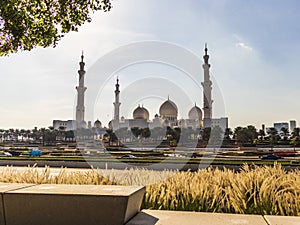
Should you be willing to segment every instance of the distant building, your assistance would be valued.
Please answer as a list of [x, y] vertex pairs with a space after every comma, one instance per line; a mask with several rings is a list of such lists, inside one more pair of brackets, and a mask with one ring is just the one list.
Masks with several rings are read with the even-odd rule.
[[265, 124], [262, 124], [262, 130], [265, 134], [266, 131], [265, 126]]
[[281, 131], [281, 130], [283, 127], [289, 130], [289, 123], [285, 122], [280, 122], [278, 123], [274, 123], [274, 127], [277, 131], [279, 134]]
[[296, 121], [294, 120], [290, 120], [290, 132], [293, 132], [296, 127]]
[[76, 130], [77, 124], [75, 120], [53, 120], [53, 128], [57, 130], [62, 130], [67, 131], [72, 130]]
[[222, 130], [224, 133], [225, 131], [228, 127], [228, 117], [222, 117], [220, 118], [215, 118], [211, 119], [211, 127], [219, 126]]

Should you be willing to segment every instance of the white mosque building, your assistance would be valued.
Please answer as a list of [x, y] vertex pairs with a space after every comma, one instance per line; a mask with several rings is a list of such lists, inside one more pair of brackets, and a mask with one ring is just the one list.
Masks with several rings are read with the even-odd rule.
[[149, 111], [143, 106], [138, 106], [133, 112], [132, 119], [126, 119], [123, 117], [120, 118], [120, 107], [121, 103], [119, 102], [120, 94], [120, 86], [118, 77], [115, 87], [115, 91], [114, 114], [113, 120], [109, 122], [109, 127], [114, 130], [122, 128], [127, 128], [129, 129], [133, 127], [144, 128], [148, 127], [150, 129], [157, 127], [161, 127], [168, 126], [172, 128], [177, 127], [185, 128], [189, 128], [189, 127], [193, 129], [207, 127], [219, 126], [224, 132], [228, 125], [228, 118], [225, 117], [221, 118], [212, 118], [212, 82], [210, 79], [210, 69], [208, 50], [206, 45], [205, 48], [205, 55], [203, 56], [204, 62], [203, 66], [204, 72], [204, 81], [202, 82], [203, 90], [203, 112], [196, 104], [189, 110], [187, 119], [178, 119], [178, 108], [175, 103], [168, 98], [165, 102], [163, 102], [159, 109], [159, 116], [157, 113], [151, 121], [149, 115]]
[[127, 128], [129, 129], [134, 127], [143, 128], [147, 128], [152, 129], [156, 127], [164, 127], [168, 126], [172, 128], [179, 127], [183, 127], [185, 128], [190, 127], [194, 129], [203, 127], [202, 110], [195, 104], [190, 110], [188, 114], [189, 119], [178, 119], [178, 108], [175, 103], [168, 98], [165, 102], [162, 103], [159, 109], [159, 114], [156, 114], [154, 118], [152, 119], [149, 118], [149, 111], [143, 106], [138, 105], [136, 109], [134, 110], [132, 115], [132, 119], [126, 119], [123, 117], [119, 118], [119, 113], [120, 111], [119, 106], [120, 106], [119, 97], [120, 93], [119, 86], [120, 88], [119, 79], [117, 79], [115, 94], [114, 111], [114, 118], [109, 124], [109, 128], [116, 130], [123, 128]]
[[[224, 132], [228, 125], [228, 117], [216, 118], [212, 118], [212, 82], [210, 78], [210, 68], [208, 50], [205, 44], [205, 55], [203, 56], [204, 62], [203, 66], [204, 74], [204, 81], [201, 83], [203, 87], [203, 112], [195, 103], [188, 112], [188, 119], [178, 119], [178, 108], [174, 102], [168, 97], [165, 102], [162, 103], [159, 109], [159, 114], [156, 114], [154, 118], [150, 119], [149, 116], [149, 111], [143, 106], [138, 105], [134, 111], [131, 119], [125, 119], [124, 117], [120, 117], [120, 106], [121, 104], [119, 100], [121, 91], [120, 88], [119, 79], [117, 78], [115, 86], [115, 100], [113, 104], [114, 108], [114, 117], [109, 123], [108, 127], [114, 130], [114, 131], [121, 128], [127, 128], [129, 129], [135, 127], [152, 129], [156, 127], [164, 127], [169, 126], [172, 128], [178, 127], [183, 128], [193, 128], [191, 129], [219, 126]], [[54, 130], [63, 127], [67, 130], [74, 130], [79, 127], [87, 127], [84, 117], [85, 110], [84, 103], [84, 94], [87, 89], [84, 85], [85, 72], [84, 67], [85, 66], [83, 54], [82, 53], [79, 72], [78, 70], [79, 78], [79, 85], [76, 87], [77, 93], [76, 120], [70, 120], [66, 121], [58, 120], [53, 121]], [[94, 123], [94, 128], [103, 129], [102, 124], [98, 119]], [[91, 122], [88, 122], [88, 127], [92, 127]]]

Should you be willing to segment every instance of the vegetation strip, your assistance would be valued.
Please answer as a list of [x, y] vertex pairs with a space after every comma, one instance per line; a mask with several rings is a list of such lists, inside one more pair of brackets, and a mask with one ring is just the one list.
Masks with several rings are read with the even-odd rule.
[[91, 184], [95, 185], [106, 184], [135, 185], [146, 185], [146, 193], [144, 197], [142, 207], [149, 209], [177, 210], [210, 212], [254, 214], [267, 215], [300, 216], [300, 172], [298, 169], [288, 172], [283, 169], [280, 164], [275, 163], [274, 166], [265, 166], [261, 167], [253, 165], [244, 165], [241, 171], [237, 173], [226, 168], [222, 170], [209, 168], [195, 172], [154, 171], [142, 169], [133, 169], [120, 171], [110, 170], [97, 170], [93, 169], [81, 171], [68, 170], [63, 168], [56, 174], [51, 173], [49, 166], [43, 169], [32, 167], [20, 171], [13, 167], [7, 167], [0, 172], [0, 182], [29, 183], [46, 184], [44, 183], [59, 184]]
[[[88, 162], [116, 162], [145, 164], [154, 163], [159, 163], [161, 162], [169, 164], [170, 163], [181, 163], [185, 162], [187, 164], [199, 164], [224, 165], [224, 166], [229, 165], [234, 165], [241, 166], [245, 164], [245, 163], [259, 165], [273, 165], [275, 161], [271, 160], [267, 161], [255, 160], [251, 159], [251, 160], [242, 159], [236, 160], [212, 159], [200, 159], [202, 158], [194, 159], [188, 159], [184, 158], [182, 159], [156, 158], [150, 159], [152, 158], [143, 158], [127, 159], [123, 158], [121, 159], [108, 157], [106, 158], [94, 158], [72, 157], [0, 157], [0, 160], [9, 160], [32, 161], [55, 161], [86, 162], [88, 158]], [[284, 166], [299, 167], [299, 164], [295, 163], [295, 164], [291, 163], [291, 160], [281, 160], [277, 162]]]

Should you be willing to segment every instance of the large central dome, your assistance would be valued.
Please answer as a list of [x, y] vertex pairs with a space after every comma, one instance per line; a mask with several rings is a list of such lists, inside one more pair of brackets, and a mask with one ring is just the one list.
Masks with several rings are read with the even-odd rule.
[[159, 113], [162, 118], [169, 117], [173, 117], [177, 118], [178, 114], [178, 109], [175, 103], [168, 99], [167, 101], [166, 101], [160, 106]]
[[148, 122], [149, 118], [149, 113], [147, 109], [146, 109], [142, 106], [143, 107], [138, 106], [134, 111], [133, 114], [133, 118], [136, 119], [146, 119]]

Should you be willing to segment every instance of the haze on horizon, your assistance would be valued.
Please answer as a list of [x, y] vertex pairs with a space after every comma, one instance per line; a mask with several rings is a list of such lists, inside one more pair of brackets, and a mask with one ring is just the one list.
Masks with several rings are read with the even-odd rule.
[[[37, 48], [29, 52], [21, 52], [0, 59], [1, 76], [0, 81], [1, 110], [0, 128], [22, 128], [45, 127], [52, 126], [52, 119], [73, 119], [76, 96], [75, 87], [78, 83], [78, 72], [81, 51], [84, 50], [86, 66], [86, 79], [89, 79], [89, 70], [99, 58], [121, 46], [135, 42], [153, 40], [173, 43], [189, 50], [202, 58], [204, 43], [208, 42], [211, 68], [211, 72], [218, 84], [225, 104], [225, 116], [229, 117], [229, 124], [231, 128], [251, 124], [260, 129], [262, 123], [272, 127], [273, 122], [289, 121], [293, 119], [300, 123], [299, 111], [300, 105], [297, 100], [300, 93], [298, 86], [300, 79], [299, 73], [300, 69], [299, 57], [300, 43], [299, 35], [300, 29], [300, 2], [295, 0], [283, 1], [275, 0], [271, 2], [266, 0], [249, 2], [226, 0], [193, 0], [185, 2], [168, 0], [164, 1], [154, 0], [125, 0], [112, 2], [114, 8], [108, 13], [98, 12], [93, 17], [93, 21], [82, 26], [77, 33], [70, 33], [65, 36], [56, 48]], [[107, 85], [111, 88], [111, 104], [103, 107], [95, 119], [99, 118], [105, 126], [112, 117], [114, 81]], [[157, 109], [151, 106], [149, 110], [152, 118]], [[122, 94], [122, 85], [129, 85], [124, 78], [121, 82], [121, 96]], [[139, 73], [131, 75], [138, 80]], [[202, 107], [202, 100], [196, 103]], [[199, 71], [202, 77], [204, 71]]]

